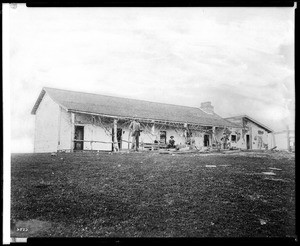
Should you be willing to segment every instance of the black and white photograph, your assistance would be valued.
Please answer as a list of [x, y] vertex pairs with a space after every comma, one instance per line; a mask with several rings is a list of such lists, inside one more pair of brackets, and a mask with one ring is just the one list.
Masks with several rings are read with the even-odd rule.
[[296, 240], [295, 197], [295, 17], [296, 5], [288, 7], [67, 7], [29, 7], [21, 3], [3, 4], [4, 56], [3, 98], [4, 120], [4, 195], [6, 212], [4, 218], [5, 243], [25, 242], [30, 238], [290, 238]]

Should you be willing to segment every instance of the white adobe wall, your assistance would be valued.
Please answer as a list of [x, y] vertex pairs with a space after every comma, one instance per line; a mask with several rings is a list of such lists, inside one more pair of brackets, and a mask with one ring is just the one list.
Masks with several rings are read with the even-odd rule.
[[[212, 142], [211, 143], [212, 139], [211, 134], [207, 134], [203, 132], [197, 131], [192, 130], [191, 133], [192, 131], [192, 139], [196, 140], [195, 141], [195, 145], [198, 149], [202, 149], [200, 148], [204, 147], [204, 135], [209, 135], [209, 143], [211, 146]], [[184, 144], [184, 141], [183, 142]]]
[[70, 151], [71, 149], [71, 139], [72, 141], [71, 134], [72, 130], [71, 117], [71, 113], [60, 107], [60, 131], [58, 135], [59, 135], [59, 143], [58, 150], [63, 150]]
[[[184, 145], [186, 141], [185, 137], [184, 136], [184, 131], [181, 129], [176, 129], [171, 127], [167, 127], [167, 128], [161, 130], [162, 131], [166, 131], [166, 138], [167, 144], [169, 141], [171, 136], [174, 136], [175, 144], [176, 145]], [[142, 140], [147, 143], [153, 143], [155, 139], [156, 140], [159, 141], [160, 137], [160, 130], [159, 131], [160, 126], [156, 126], [155, 131], [153, 135], [148, 133], [142, 132], [141, 135], [141, 140]], [[204, 144], [204, 139], [203, 134], [198, 131], [192, 131], [193, 136], [192, 134], [194, 141], [195, 139], [195, 144], [197, 148], [201, 148]], [[210, 143], [211, 141], [211, 135], [210, 137]]]
[[140, 135], [140, 141], [146, 143], [154, 143], [155, 140], [159, 141], [160, 139], [160, 131], [167, 131], [166, 132], [166, 142], [168, 143], [170, 136], [174, 136], [175, 144], [183, 144], [185, 143], [185, 139], [183, 135], [184, 134], [180, 134], [181, 130], [179, 130], [175, 131], [175, 129], [170, 127], [166, 128], [163, 128], [160, 130], [161, 126], [157, 125], [155, 127], [154, 133], [146, 131], [147, 130], [142, 131]]
[[218, 130], [217, 128], [215, 136], [218, 141], [221, 141], [222, 135], [223, 137], [223, 132], [225, 131], [221, 130]]
[[[268, 133], [268, 148], [270, 149], [274, 147], [275, 147], [274, 138], [272, 133]], [[276, 140], [276, 134], [275, 136], [275, 142]]]
[[[242, 129], [240, 128], [229, 128], [232, 132], [229, 137], [229, 141], [231, 146], [234, 147], [242, 149], [247, 149], [246, 139], [246, 135], [251, 133], [247, 132], [245, 134], [243, 139]], [[235, 119], [233, 118], [229, 120], [229, 121], [238, 125], [242, 125], [243, 123], [243, 119], [241, 118]], [[220, 140], [222, 138], [223, 134], [224, 131], [220, 131], [218, 135], [218, 140]], [[231, 137], [232, 135], [236, 135], [236, 137], [237, 141], [235, 142], [231, 141]]]
[[[266, 130], [260, 127], [256, 124], [252, 122], [247, 120], [246, 122], [247, 127], [249, 127], [249, 130], [244, 133], [244, 137], [243, 139], [242, 129], [234, 128], [229, 128], [232, 132], [230, 136], [229, 142], [231, 143], [231, 146], [235, 146], [235, 147], [243, 149], [247, 149], [246, 136], [246, 135], [250, 135], [251, 145], [251, 149], [264, 149], [264, 144], [268, 144], [268, 148], [272, 148], [273, 146], [273, 142], [270, 134], [268, 134]], [[231, 135], [239, 135], [236, 133], [240, 133], [240, 140], [235, 143], [231, 142]], [[236, 119], [231, 119], [230, 121], [238, 124], [242, 124], [242, 120], [240, 119], [234, 120]], [[219, 132], [218, 137], [219, 141], [220, 140], [223, 134], [223, 132]], [[260, 148], [259, 143], [259, 138], [261, 138], [262, 142], [261, 148]], [[259, 135], [259, 131], [264, 133]]]
[[[152, 135], [151, 133], [147, 132], [145, 130], [141, 132], [140, 135], [140, 142], [149, 143], [154, 143], [154, 141], [155, 141], [157, 137], [156, 138], [156, 133]], [[127, 134], [127, 139], [125, 140], [128, 140], [129, 128]]]
[[[107, 124], [105, 130], [100, 124], [99, 126], [97, 117], [93, 120], [93, 116], [89, 115], [81, 114], [75, 114], [75, 125], [79, 125], [84, 126], [84, 140], [95, 140], [108, 142], [112, 141], [111, 133], [112, 131], [112, 124]], [[61, 112], [61, 135], [60, 149], [70, 149], [71, 129], [71, 117], [69, 113], [62, 109]], [[237, 128], [231, 128], [232, 134], [228, 137], [230, 138], [231, 146], [234, 146], [238, 148], [246, 149], [246, 143], [242, 137], [242, 133], [241, 129]], [[170, 136], [174, 136], [175, 144], [185, 144], [185, 139], [182, 129], [176, 129], [171, 127], [167, 127], [160, 130], [166, 131], [166, 138], [168, 143]], [[141, 133], [140, 138], [140, 142], [148, 143], [152, 143], [156, 140], [160, 141], [159, 140], [159, 131], [160, 126], [156, 125], [154, 134], [145, 130]], [[91, 147], [90, 143], [86, 142], [84, 145], [84, 150], [111, 150], [111, 143], [93, 143]], [[204, 137], [205, 133], [198, 131], [192, 131], [195, 142], [196, 147], [200, 149], [204, 146]], [[118, 123], [118, 128], [122, 128], [122, 139], [128, 141], [128, 136], [129, 132], [128, 125], [122, 125], [122, 121]], [[223, 135], [223, 130], [218, 130], [216, 136], [217, 140], [221, 141], [220, 140]], [[238, 139], [240, 139], [235, 143], [231, 142], [231, 135], [236, 134]], [[128, 143], [123, 141], [122, 145], [122, 149], [128, 149]], [[251, 125], [255, 134], [260, 128], [255, 125], [253, 126]], [[210, 146], [212, 143], [212, 136], [213, 135], [209, 134]], [[265, 132], [263, 140], [265, 142], [267, 138], [267, 134]], [[257, 146], [253, 145], [253, 149]], [[129, 148], [132, 147], [130, 143]], [[103, 121], [102, 124], [106, 124]], [[241, 135], [238, 137], [238, 133]], [[131, 141], [131, 137], [129, 140]]]
[[[99, 119], [96, 115], [93, 122], [93, 116], [84, 114], [75, 114], [75, 125], [84, 126], [84, 140], [88, 141], [92, 140], [95, 141], [112, 142], [112, 124], [107, 124], [101, 120], [101, 125]], [[84, 142], [83, 150], [106, 150], [111, 151], [112, 147], [111, 143], [96, 143], [96, 142], [92, 144], [88, 142]], [[128, 138], [129, 130], [127, 125], [123, 126], [121, 122], [119, 122], [117, 127], [122, 129], [122, 140], [128, 141]], [[122, 142], [122, 149], [128, 149], [128, 142]], [[140, 139], [146, 138], [146, 135], [142, 133]], [[103, 125], [105, 125], [106, 129], [103, 128]], [[65, 138], [68, 139], [70, 135]], [[129, 149], [131, 146], [129, 144]], [[130, 137], [129, 141], [131, 141]]]
[[[166, 129], [161, 131], [166, 131], [166, 134], [167, 144], [170, 139], [170, 136], [174, 136], [175, 144], [176, 145], [184, 145], [186, 141], [185, 137], [184, 136], [184, 131], [181, 129], [175, 130], [175, 128], [169, 127]], [[204, 146], [204, 134], [206, 134], [199, 131], [192, 130], [192, 139], [196, 140], [195, 141], [195, 146], [200, 149], [201, 148]], [[144, 136], [147, 134], [141, 134], [141, 138], [142, 136], [145, 143], [146, 142], [153, 143], [155, 139], [159, 141], [159, 131], [156, 131], [154, 136], [151, 136], [149, 133], [148, 136]], [[212, 138], [211, 134], [208, 134], [209, 136], [210, 145], [212, 142]]]
[[[247, 148], [246, 143], [246, 137], [245, 135], [243, 140], [242, 131], [240, 128], [230, 128], [228, 129], [232, 132], [231, 133], [228, 137], [229, 137], [228, 143], [230, 143], [230, 146], [233, 147], [244, 149], [246, 149]], [[224, 135], [223, 134], [225, 129], [221, 129], [223, 128], [219, 129], [218, 129], [216, 133], [216, 137], [217, 141], [222, 143], [221, 139]], [[236, 141], [231, 141], [231, 137], [232, 135], [236, 135]]]
[[[243, 139], [242, 132], [242, 130], [238, 128], [231, 128], [231, 132], [232, 131], [229, 137], [229, 141], [231, 145], [231, 147], [237, 147], [235, 148], [245, 149], [247, 148], [246, 141], [246, 137], [245, 135]], [[232, 135], [236, 135], [236, 140], [238, 141], [231, 141], [231, 137]]]
[[[131, 141], [131, 139], [128, 139], [129, 133], [129, 128], [127, 127], [123, 127], [122, 130], [122, 140]], [[122, 149], [128, 149], [128, 145], [130, 150], [131, 145], [126, 142], [122, 142]], [[119, 126], [118, 128], [120, 128]]]
[[[75, 114], [75, 125], [79, 125], [84, 126], [84, 140], [88, 141], [92, 140], [96, 141], [111, 142], [112, 140], [111, 134], [112, 130], [112, 128], [111, 127], [107, 127], [107, 131], [99, 125], [99, 119], [100, 118], [94, 117], [94, 123], [93, 120], [93, 116], [89, 115], [81, 114]], [[84, 146], [83, 149], [86, 150], [112, 150], [112, 145], [109, 143], [94, 143], [93, 142], [92, 147], [90, 142], [84, 142]]]
[[[112, 130], [111, 128], [107, 133], [103, 128], [99, 127], [101, 126], [91, 125], [85, 125], [84, 128], [84, 140], [91, 140], [107, 142], [111, 142], [112, 140], [112, 136], [107, 134], [111, 134]], [[93, 143], [91, 146], [91, 143], [87, 142], [85, 142], [84, 145], [84, 150], [112, 150], [112, 144], [108, 143]]]
[[167, 144], [170, 139], [170, 136], [174, 136], [175, 144], [175, 145], [184, 144], [185, 144], [185, 140], [186, 141], [184, 136], [183, 135], [183, 131], [181, 130], [177, 130], [177, 131], [174, 129], [168, 129], [166, 134]]
[[34, 148], [34, 152], [38, 153], [43, 152], [56, 152], [58, 145], [58, 130], [59, 110], [59, 105], [54, 102], [46, 93], [43, 98], [36, 112], [35, 119], [35, 131]]
[[[263, 144], [268, 144], [268, 134], [266, 130], [251, 122], [247, 122], [249, 123], [247, 125], [252, 128], [252, 131], [249, 132], [252, 132], [252, 149], [260, 149], [259, 146], [259, 137], [261, 137], [263, 143], [261, 149], [265, 149], [264, 148]], [[259, 134], [258, 131], [264, 132], [262, 133], [264, 134]]]
[[141, 127], [142, 131], [140, 135], [140, 141], [146, 143], [154, 143], [154, 142], [156, 139], [159, 143], [160, 137], [160, 131], [166, 131], [166, 134], [168, 134], [167, 130], [164, 126], [164, 128], [160, 130], [161, 126], [157, 124], [154, 127], [154, 132], [152, 132], [152, 127], [148, 126], [148, 127], [146, 130], [143, 126], [143, 123], [141, 123]]
[[[259, 146], [259, 137], [263, 138], [262, 139], [262, 145], [261, 149], [264, 149], [264, 144], [268, 144], [269, 147], [270, 142], [268, 138], [268, 133], [262, 128], [251, 122], [248, 122], [247, 126], [251, 128], [251, 130], [249, 129], [244, 135], [244, 139], [243, 137], [242, 130], [238, 128], [230, 128], [231, 132], [232, 131], [229, 137], [229, 141], [232, 147], [240, 148], [243, 149], [247, 149], [246, 136], [248, 134], [252, 136], [251, 138], [252, 142], [251, 147], [252, 145], [252, 149], [260, 149]], [[225, 131], [219, 131], [216, 135], [216, 136], [219, 142], [220, 141], [223, 136], [223, 132]], [[235, 142], [231, 142], [231, 137], [232, 135], [236, 135], [239, 140]], [[258, 131], [264, 132], [262, 133], [264, 134], [259, 134]], [[240, 137], [238, 137], [238, 133], [240, 133]]]

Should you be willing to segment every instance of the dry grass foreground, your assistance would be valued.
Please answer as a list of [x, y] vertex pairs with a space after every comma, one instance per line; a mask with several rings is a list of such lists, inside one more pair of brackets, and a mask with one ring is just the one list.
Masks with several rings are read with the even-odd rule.
[[256, 153], [163, 155], [151, 151], [146, 153], [61, 153], [56, 156], [48, 154], [12, 154], [11, 173], [12, 182], [11, 213], [12, 220], [11, 233], [12, 237], [241, 237], [295, 237], [295, 162], [294, 155], [281, 153], [265, 154]]

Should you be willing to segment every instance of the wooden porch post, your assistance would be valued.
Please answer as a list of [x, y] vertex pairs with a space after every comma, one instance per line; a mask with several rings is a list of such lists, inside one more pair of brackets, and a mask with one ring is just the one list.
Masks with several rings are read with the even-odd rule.
[[151, 132], [154, 136], [155, 132], [155, 125], [154, 122], [151, 128]]
[[94, 128], [94, 119], [92, 115], [92, 125], [91, 134], [91, 138], [90, 145], [92, 151], [93, 149], [93, 142]]
[[[154, 135], [155, 135], [155, 124], [154, 122], [151, 128], [151, 134]], [[151, 150], [154, 150], [154, 146], [152, 144]]]
[[[214, 125], [212, 128], [212, 139], [213, 139], [212, 143], [215, 143], [213, 144], [217, 145], [216, 140], [215, 132], [216, 128]], [[216, 147], [218, 146], [214, 146]]]
[[249, 127], [249, 131], [250, 135], [249, 133], [250, 137], [249, 135], [250, 143], [250, 149], [253, 149], [253, 145], [251, 144], [253, 144], [252, 140], [253, 142], [252, 133], [252, 127]]
[[186, 123], [184, 123], [184, 132], [185, 140], [185, 144], [187, 141], [187, 132], [188, 124]]
[[118, 148], [117, 133], [117, 119], [114, 119], [113, 123], [114, 129], [114, 135], [113, 137], [114, 139], [113, 143], [114, 142], [113, 144], [114, 148], [113, 146], [113, 151], [115, 152], [120, 149]]
[[74, 139], [75, 123], [75, 114], [71, 112], [71, 148], [70, 152], [73, 152], [74, 148]]
[[272, 133], [272, 136], [273, 144], [272, 148], [274, 148], [276, 145], [275, 135], [273, 131]]
[[62, 108], [63, 107], [59, 106], [59, 110], [58, 121], [58, 140], [57, 151], [61, 150], [60, 149], [60, 146], [61, 142], [60, 144], [61, 134], [61, 114]]

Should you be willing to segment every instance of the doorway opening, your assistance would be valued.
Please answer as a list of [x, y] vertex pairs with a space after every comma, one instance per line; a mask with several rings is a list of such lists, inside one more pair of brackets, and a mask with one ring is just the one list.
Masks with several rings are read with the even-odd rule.
[[209, 146], [209, 135], [205, 134], [204, 137], [204, 146], [207, 147]]
[[249, 136], [247, 133], [246, 138], [247, 149], [251, 149], [250, 134]]
[[[74, 150], [83, 150], [84, 144], [83, 139], [84, 141], [84, 126], [75, 126], [74, 141], [75, 139], [74, 144]], [[76, 141], [77, 140], [79, 141]]]
[[162, 144], [166, 144], [166, 131], [160, 131], [160, 143]]

